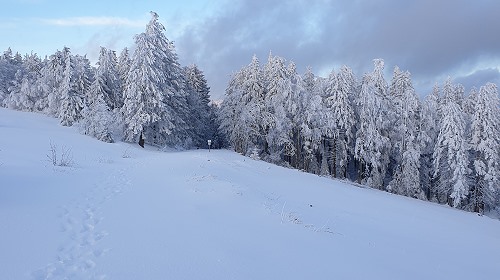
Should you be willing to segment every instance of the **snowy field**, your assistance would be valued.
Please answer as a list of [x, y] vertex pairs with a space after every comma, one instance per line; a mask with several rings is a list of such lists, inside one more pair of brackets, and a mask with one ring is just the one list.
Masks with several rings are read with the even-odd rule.
[[[159, 151], [124, 143], [107, 144], [79, 134], [76, 129], [58, 126], [58, 120], [41, 115], [0, 109], [0, 279], [498, 279], [500, 275], [500, 221], [439, 205], [397, 196], [374, 190], [354, 187], [345, 183], [267, 164], [247, 158], [226, 150]], [[71, 166], [52, 166], [51, 142], [59, 160], [64, 153]]]

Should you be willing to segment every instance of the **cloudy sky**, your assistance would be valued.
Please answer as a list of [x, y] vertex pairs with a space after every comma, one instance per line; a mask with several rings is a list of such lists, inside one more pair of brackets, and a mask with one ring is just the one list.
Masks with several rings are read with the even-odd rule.
[[264, 64], [270, 51], [296, 63], [301, 73], [310, 65], [316, 74], [323, 76], [345, 64], [352, 68], [358, 77], [372, 69], [372, 59], [383, 58], [386, 63], [386, 77], [388, 81], [395, 65], [412, 73], [414, 84], [420, 95], [427, 95], [436, 82], [442, 83], [448, 75], [468, 88], [491, 81], [500, 84], [500, 1], [494, 0], [269, 0], [214, 0], [210, 1], [192, 0], [175, 1], [153, 0], [94, 0], [78, 1], [56, 0], [3, 0], [0, 12], [0, 51], [10, 47], [21, 54], [35, 52], [42, 56], [49, 55], [65, 46], [70, 47], [73, 53], [86, 54], [95, 63], [100, 45], [119, 51], [125, 47], [133, 47], [133, 35], [142, 32], [150, 17], [149, 11], [156, 11], [166, 28], [166, 36], [174, 42], [182, 65], [196, 64], [204, 71], [214, 98], [221, 98], [230, 75], [248, 63], [255, 53]]

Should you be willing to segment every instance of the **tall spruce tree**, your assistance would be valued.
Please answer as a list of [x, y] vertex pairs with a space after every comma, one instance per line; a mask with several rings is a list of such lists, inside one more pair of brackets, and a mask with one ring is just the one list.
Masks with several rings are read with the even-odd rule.
[[188, 101], [190, 113], [190, 117], [188, 121], [190, 122], [193, 128], [193, 141], [195, 146], [200, 147], [206, 147], [207, 141], [213, 133], [211, 118], [211, 107], [209, 106], [210, 100], [210, 89], [203, 73], [196, 65], [191, 65], [184, 68], [186, 80], [186, 91], [188, 94]]
[[342, 66], [334, 79], [330, 77], [329, 84], [326, 88], [327, 91], [330, 91], [326, 100], [327, 109], [329, 120], [327, 123], [331, 128], [333, 138], [331, 143], [332, 147], [331, 151], [332, 175], [337, 178], [345, 178], [348, 161], [348, 153], [352, 153], [352, 145], [354, 138], [353, 134], [356, 123], [355, 113], [351, 101], [351, 96], [354, 95], [355, 87], [355, 79], [351, 69], [346, 66]]
[[184, 82], [181, 69], [172, 43], [167, 39], [163, 33], [165, 29], [158, 19], [158, 15], [152, 11], [152, 17], [146, 28], [146, 32], [140, 34], [135, 37], [136, 46], [127, 78], [124, 105], [121, 110], [124, 118], [124, 141], [136, 142], [142, 134], [146, 143], [162, 146], [167, 144], [172, 145], [182, 144], [179, 142], [186, 140], [188, 131], [184, 118], [187, 116], [187, 104], [183, 88]]
[[68, 48], [63, 49], [64, 54], [64, 65], [61, 82], [58, 89], [58, 96], [60, 104], [60, 107], [58, 111], [58, 118], [60, 119], [60, 123], [64, 126], [70, 126], [82, 118], [81, 114], [84, 104], [85, 90], [79, 87], [80, 85], [78, 82], [80, 73], [78, 73], [76, 63], [77, 59], [71, 55]]
[[20, 70], [20, 66], [14, 58], [13, 53], [10, 46], [3, 54], [0, 58], [0, 106], [6, 106], [8, 101], [6, 100], [9, 96], [9, 88], [12, 84], [15, 79], [16, 73]]
[[437, 200], [437, 194], [433, 177], [434, 172], [433, 159], [433, 154], [435, 145], [439, 132], [439, 122], [440, 118], [438, 112], [440, 96], [440, 90], [438, 85], [436, 84], [433, 89], [432, 93], [425, 98], [422, 105], [422, 109], [420, 115], [420, 129], [418, 137], [421, 152], [420, 167], [420, 183], [422, 188], [426, 195], [427, 199], [433, 201]]
[[451, 205], [458, 208], [463, 207], [469, 194], [469, 188], [468, 177], [469, 173], [468, 162], [468, 149], [466, 137], [466, 122], [465, 117], [460, 105], [460, 92], [456, 89], [460, 88], [453, 85], [449, 77], [443, 87], [443, 100], [441, 104], [440, 109], [442, 116], [442, 120], [438, 137], [434, 152], [434, 159], [435, 175], [438, 179], [437, 185], [438, 199], [441, 202], [446, 202]]
[[389, 161], [389, 151], [390, 143], [388, 135], [388, 128], [389, 124], [387, 116], [388, 109], [387, 100], [387, 85], [383, 76], [383, 70], [384, 64], [382, 60], [374, 59], [375, 69], [371, 74], [366, 74], [363, 79], [360, 92], [357, 98], [356, 104], [358, 108], [359, 120], [359, 126], [356, 134], [355, 157], [360, 163], [359, 180], [363, 183], [376, 188], [384, 189], [384, 181]]
[[420, 125], [420, 103], [413, 87], [409, 71], [403, 72], [396, 67], [391, 85], [390, 92], [392, 107], [395, 113], [396, 117], [393, 123], [392, 132], [393, 146], [395, 148], [395, 161], [396, 165], [392, 181], [388, 187], [388, 190], [395, 193], [419, 199], [426, 199], [425, 194], [420, 185], [420, 156], [421, 152], [417, 137]]
[[500, 103], [496, 84], [489, 83], [480, 88], [479, 92], [475, 95], [474, 106], [471, 129], [471, 147], [473, 159], [474, 183], [471, 191], [470, 200], [470, 210], [481, 213], [485, 211], [489, 211], [499, 206], [498, 201], [500, 193], [500, 133]]
[[124, 100], [127, 83], [127, 79], [128, 73], [130, 69], [131, 61], [128, 48], [124, 48], [121, 52], [118, 58], [118, 72], [120, 80], [120, 86], [121, 84], [120, 92], [122, 101]]
[[265, 130], [265, 139], [269, 156], [269, 160], [275, 162], [279, 162], [283, 160], [282, 155], [289, 157], [295, 153], [292, 139], [292, 126], [290, 116], [288, 112], [289, 103], [292, 93], [292, 84], [284, 58], [270, 55], [264, 70], [264, 78], [266, 82], [265, 96], [264, 100], [265, 112], [264, 116], [268, 116], [268, 120], [263, 122], [269, 124]]
[[123, 103], [121, 91], [122, 86], [121, 81], [118, 65], [117, 58], [115, 52], [111, 50], [101, 47], [100, 54], [97, 64], [97, 68], [95, 72], [95, 83], [97, 83], [95, 86], [95, 90], [99, 90], [101, 97], [105, 102], [108, 108], [112, 110], [121, 108]]
[[246, 130], [241, 125], [240, 118], [244, 109], [245, 104], [244, 104], [242, 88], [244, 75], [243, 73], [243, 69], [237, 72], [238, 73], [233, 74], [226, 88], [224, 101], [222, 102], [218, 117], [220, 124], [220, 129], [228, 138], [229, 143], [235, 151], [241, 153], [245, 152], [248, 145], [245, 136]]

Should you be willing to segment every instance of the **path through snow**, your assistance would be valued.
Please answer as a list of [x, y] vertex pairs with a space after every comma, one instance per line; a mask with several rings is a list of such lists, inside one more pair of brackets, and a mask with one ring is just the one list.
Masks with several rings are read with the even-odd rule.
[[33, 279], [37, 280], [62, 279], [106, 279], [106, 275], [102, 268], [98, 268], [99, 258], [113, 249], [104, 247], [99, 242], [108, 236], [106, 228], [100, 224], [105, 218], [102, 211], [102, 206], [111, 202], [114, 198], [130, 188], [131, 182], [127, 175], [129, 171], [135, 164], [126, 167], [110, 171], [109, 175], [102, 178], [96, 178], [98, 180], [90, 190], [82, 197], [76, 199], [69, 204], [60, 206], [61, 212], [59, 216], [61, 226], [60, 230], [65, 233], [65, 238], [58, 247], [56, 259], [42, 268], [38, 269], [31, 273]]

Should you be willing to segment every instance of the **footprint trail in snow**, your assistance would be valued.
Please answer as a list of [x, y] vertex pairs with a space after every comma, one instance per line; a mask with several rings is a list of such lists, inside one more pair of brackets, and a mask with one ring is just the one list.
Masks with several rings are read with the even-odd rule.
[[99, 258], [106, 254], [112, 248], [104, 248], [99, 242], [108, 236], [108, 232], [100, 226], [101, 222], [104, 218], [101, 208], [104, 204], [128, 189], [131, 185], [131, 181], [127, 177], [127, 171], [130, 167], [114, 171], [101, 182], [95, 184], [93, 188], [82, 198], [75, 201], [71, 205], [63, 206], [60, 214], [61, 224], [60, 230], [65, 233], [65, 240], [62, 242], [57, 250], [57, 256], [55, 260], [44, 267], [31, 273], [32, 279], [106, 279], [106, 275], [100, 272], [98, 268], [98, 262]]

